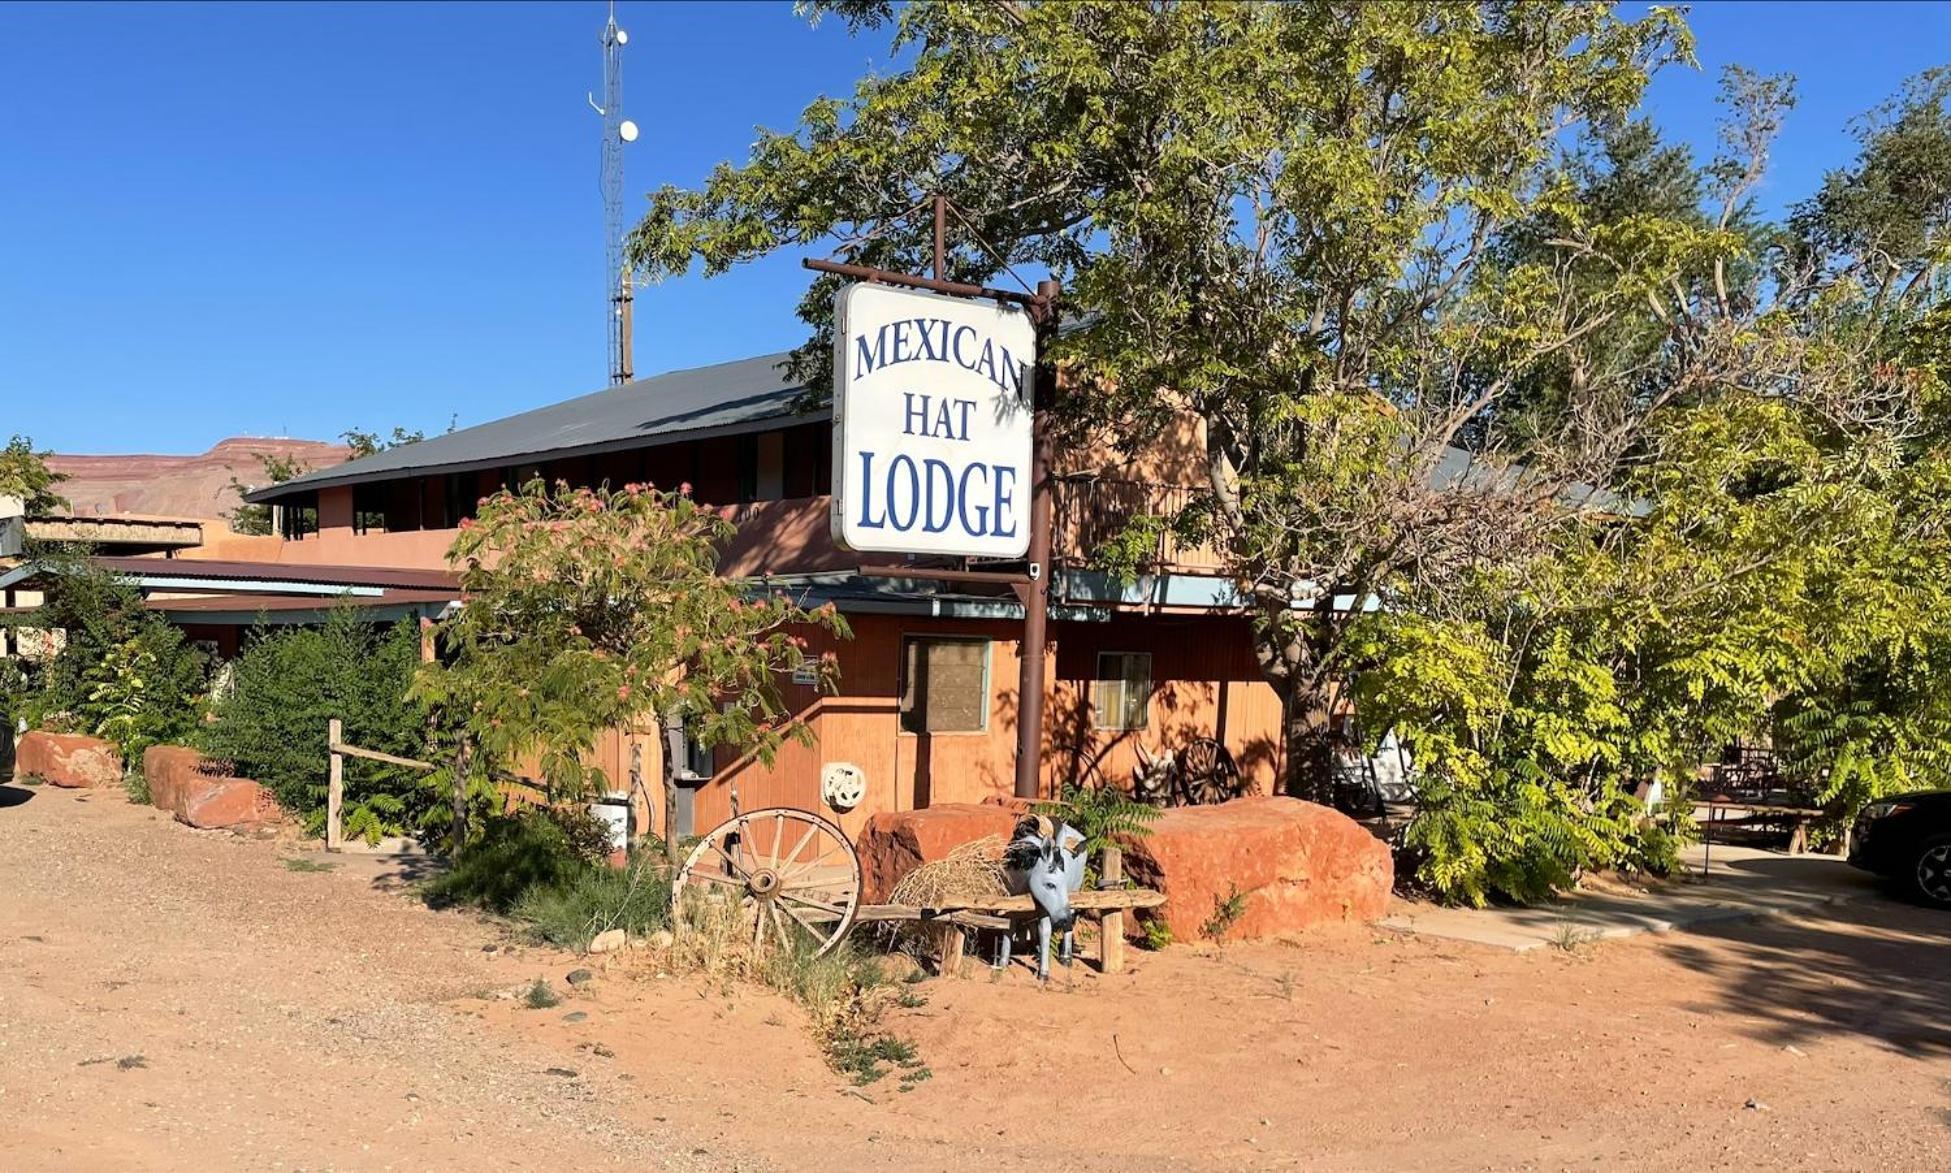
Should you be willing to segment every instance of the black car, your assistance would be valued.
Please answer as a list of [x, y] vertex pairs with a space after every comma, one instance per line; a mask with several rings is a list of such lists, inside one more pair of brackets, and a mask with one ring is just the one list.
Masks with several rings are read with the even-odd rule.
[[1930, 791], [1902, 795], [1872, 803], [1861, 810], [1853, 829], [1848, 863], [1896, 881], [1926, 903], [1951, 909], [1951, 791]]

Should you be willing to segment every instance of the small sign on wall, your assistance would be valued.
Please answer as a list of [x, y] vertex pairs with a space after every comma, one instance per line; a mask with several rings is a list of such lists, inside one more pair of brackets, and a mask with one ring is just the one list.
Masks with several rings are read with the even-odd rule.
[[793, 685], [810, 687], [817, 686], [819, 682], [818, 664], [811, 662], [796, 665], [791, 672], [791, 681]]
[[843, 289], [836, 300], [832, 532], [842, 546], [857, 551], [1019, 558], [1028, 550], [1036, 334], [1029, 315], [1018, 307], [860, 282]]

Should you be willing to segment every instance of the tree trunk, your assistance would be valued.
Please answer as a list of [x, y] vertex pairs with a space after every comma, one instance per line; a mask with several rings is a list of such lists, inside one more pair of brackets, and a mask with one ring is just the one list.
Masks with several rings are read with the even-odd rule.
[[454, 756], [450, 839], [452, 853], [457, 856], [465, 845], [468, 821], [467, 812], [467, 801], [473, 752], [471, 742], [464, 732], [458, 742]]
[[1291, 796], [1330, 806], [1334, 804], [1333, 781], [1335, 753], [1332, 713], [1332, 699], [1327, 690], [1310, 687], [1291, 679], [1275, 684], [1282, 694], [1283, 706], [1282, 735], [1286, 767], [1285, 792]]
[[684, 747], [683, 718], [675, 709], [663, 715], [664, 742], [662, 755], [662, 770], [664, 818], [664, 837], [667, 860], [675, 867], [679, 857], [679, 836], [677, 830], [677, 788], [678, 766]]

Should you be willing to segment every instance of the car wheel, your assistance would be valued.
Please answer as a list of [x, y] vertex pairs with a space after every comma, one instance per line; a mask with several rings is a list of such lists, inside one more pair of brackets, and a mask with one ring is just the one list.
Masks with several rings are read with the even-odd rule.
[[1923, 900], [1940, 907], [1951, 908], [1951, 835], [1938, 835], [1924, 841], [1915, 859], [1911, 878], [1914, 889]]

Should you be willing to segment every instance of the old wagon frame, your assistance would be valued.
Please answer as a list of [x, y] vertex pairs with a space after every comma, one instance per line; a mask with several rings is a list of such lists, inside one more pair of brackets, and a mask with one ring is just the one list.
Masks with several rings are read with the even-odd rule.
[[[864, 873], [854, 847], [839, 827], [817, 814], [796, 807], [769, 807], [738, 814], [714, 827], [696, 842], [672, 880], [672, 924], [680, 928], [699, 904], [717, 896], [723, 906], [735, 906], [741, 920], [751, 917], [750, 942], [754, 949], [804, 948], [819, 956], [837, 947], [858, 923], [919, 923], [939, 927], [939, 967], [945, 973], [959, 969], [970, 931], [1009, 931], [1040, 914], [1029, 895], [960, 898], [924, 905], [860, 904]], [[1124, 916], [1130, 911], [1163, 905], [1166, 896], [1151, 889], [1124, 886], [1120, 848], [1105, 847], [1099, 887], [1071, 894], [1072, 908], [1099, 917], [1101, 970], [1116, 973], [1124, 968]]]

